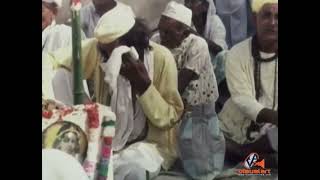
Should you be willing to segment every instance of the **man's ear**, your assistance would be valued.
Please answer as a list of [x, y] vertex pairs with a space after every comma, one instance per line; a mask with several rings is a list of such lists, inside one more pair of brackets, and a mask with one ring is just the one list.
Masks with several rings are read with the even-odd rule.
[[181, 24], [179, 26], [179, 31], [181, 32], [178, 32], [182, 35], [182, 39], [183, 39], [189, 36], [190, 32], [189, 28], [187, 27], [185, 26], [187, 25]]

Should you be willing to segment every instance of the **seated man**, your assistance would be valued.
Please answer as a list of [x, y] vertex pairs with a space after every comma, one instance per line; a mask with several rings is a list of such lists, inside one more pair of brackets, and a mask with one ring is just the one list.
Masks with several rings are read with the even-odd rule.
[[210, 59], [208, 46], [205, 40], [199, 36], [195, 35], [190, 32], [192, 14], [191, 10], [181, 4], [171, 1], [163, 12], [158, 26], [159, 30], [159, 34], [161, 44], [169, 48], [173, 54], [175, 58], [178, 70], [178, 86], [180, 94], [184, 100], [185, 108], [185, 112], [182, 118], [178, 136], [178, 141], [181, 158], [184, 170], [193, 179], [212, 179], [217, 176], [222, 169], [224, 160], [225, 144], [222, 132], [219, 129], [217, 114], [215, 112], [215, 102], [219, 96], [218, 92], [216, 79]]
[[[72, 28], [63, 24], [56, 24], [55, 20], [58, 12], [62, 4], [62, 0], [42, 0], [42, 51], [44, 55], [47, 52], [52, 52], [60, 48], [70, 46], [72, 42]], [[71, 105], [73, 104], [72, 95], [72, 81], [71, 74], [63, 70], [59, 70], [54, 72], [50, 72], [51, 67], [49, 66], [47, 70], [44, 67], [46, 62], [43, 62], [43, 73], [52, 73], [51, 78], [46, 80], [45, 84], [47, 84], [46, 97], [52, 99], [56, 99], [66, 104]], [[86, 39], [84, 34], [82, 31], [82, 39]], [[87, 85], [84, 80], [84, 86], [87, 87]], [[89, 91], [86, 89], [87, 93]]]
[[[112, 147], [114, 151], [114, 175], [116, 180], [129, 179], [137, 179], [142, 180], [146, 178], [146, 171], [150, 172], [151, 177], [155, 176], [159, 172], [161, 167], [166, 170], [171, 167], [177, 157], [176, 146], [176, 125], [183, 111], [183, 103], [178, 91], [177, 72], [176, 66], [172, 55], [169, 50], [158, 44], [149, 41], [149, 33], [144, 24], [134, 18], [134, 15], [130, 7], [118, 5], [114, 8], [103, 15], [100, 19], [95, 30], [95, 37], [82, 42], [82, 64], [85, 79], [92, 78], [94, 79], [96, 101], [101, 104], [111, 104], [111, 109], [117, 115], [116, 128], [116, 133], [112, 143]], [[56, 63], [58, 68], [64, 68], [71, 70], [72, 58], [70, 47], [56, 52], [47, 56], [48, 60]]]
[[[103, 14], [109, 11], [114, 8], [118, 5], [124, 5], [124, 4], [118, 1], [114, 0], [93, 0], [81, 8], [80, 13], [80, 17], [81, 25], [82, 29], [86, 35], [87, 38], [93, 38], [94, 36], [94, 30], [99, 20]], [[90, 96], [93, 100], [94, 98], [94, 83], [93, 85], [94, 80], [90, 79], [87, 80]]]
[[226, 38], [226, 31], [224, 25], [221, 20], [216, 14], [216, 8], [214, 2], [211, 0], [185, 0], [185, 5], [192, 10], [192, 21], [195, 28], [199, 35], [203, 37], [207, 42], [209, 47], [210, 54], [214, 57], [220, 52], [224, 50], [228, 49], [227, 46], [225, 38]]
[[[71, 45], [72, 39], [72, 32], [71, 27], [67, 26], [63, 24], [56, 24], [55, 20], [59, 10], [61, 7], [62, 0], [42, 0], [42, 51], [47, 52], [51, 52], [56, 50], [62, 47], [65, 47]], [[82, 34], [82, 39], [84, 39], [86, 35]]]
[[270, 157], [270, 160], [266, 160], [266, 163], [278, 163], [272, 160], [277, 157], [278, 141], [277, 143], [278, 121], [278, 117], [277, 113], [278, 109], [278, 0], [253, 0], [252, 5], [257, 31], [256, 35], [238, 44], [231, 49], [227, 56], [226, 63], [226, 75], [228, 87], [232, 97], [227, 101], [219, 115], [221, 122], [221, 128], [225, 135], [227, 144], [226, 148], [226, 160], [237, 162], [244, 160], [248, 154], [255, 152], [265, 158]]
[[225, 104], [225, 99], [229, 98], [230, 96], [226, 87], [225, 76], [225, 55], [228, 48], [226, 42], [226, 31], [225, 27], [220, 18], [216, 13], [216, 8], [213, 0], [185, 0], [185, 5], [191, 9], [193, 14], [192, 17], [192, 21], [196, 29], [198, 34], [206, 40], [208, 44], [211, 60], [214, 67], [214, 71], [217, 81], [219, 92], [219, 97], [216, 103], [215, 109], [217, 113], [222, 109], [224, 102]]

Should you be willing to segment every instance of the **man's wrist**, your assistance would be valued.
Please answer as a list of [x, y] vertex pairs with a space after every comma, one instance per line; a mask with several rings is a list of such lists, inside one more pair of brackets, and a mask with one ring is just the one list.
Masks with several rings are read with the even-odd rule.
[[148, 89], [151, 84], [151, 80], [149, 79], [150, 78], [146, 79], [142, 81], [139, 81], [141, 82], [136, 84], [139, 86], [135, 87], [139, 96], [140, 96]]
[[277, 125], [278, 125], [278, 115], [276, 111], [269, 109], [265, 108], [261, 110], [258, 115], [256, 121], [258, 123], [271, 123]]

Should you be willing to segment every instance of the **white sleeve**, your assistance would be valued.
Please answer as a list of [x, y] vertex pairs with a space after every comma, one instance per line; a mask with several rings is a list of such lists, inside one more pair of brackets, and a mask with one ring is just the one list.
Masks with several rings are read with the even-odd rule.
[[209, 49], [208, 51], [208, 46], [204, 39], [193, 39], [191, 43], [190, 48], [188, 48], [187, 56], [186, 60], [183, 64], [183, 68], [188, 69], [199, 75], [202, 68], [202, 67], [207, 63], [205, 62], [210, 60]]
[[[58, 68], [52, 80], [52, 85], [55, 98], [56, 99], [67, 105], [73, 105], [73, 80], [72, 73], [67, 70], [63, 68]], [[83, 84], [85, 93], [88, 95], [89, 93], [87, 84], [86, 80], [83, 80]]]
[[52, 84], [52, 79], [54, 75], [53, 65], [48, 58], [45, 57], [48, 55], [43, 53], [42, 56], [42, 96], [46, 99], [54, 99], [54, 96]]
[[213, 19], [213, 24], [214, 28], [213, 29], [213, 41], [220, 46], [223, 50], [227, 50], [228, 48], [227, 44], [226, 43], [226, 30], [224, 25], [220, 18], [216, 15], [215, 15]]
[[228, 88], [230, 92], [232, 100], [239, 109], [243, 113], [250, 119], [255, 121], [259, 112], [265, 107], [257, 101], [255, 97], [255, 90], [250, 82], [251, 77], [248, 71], [248, 67], [245, 62], [242, 58], [247, 58], [242, 55], [240, 48], [235, 50], [231, 50], [227, 55], [226, 60], [226, 65], [225, 69]]

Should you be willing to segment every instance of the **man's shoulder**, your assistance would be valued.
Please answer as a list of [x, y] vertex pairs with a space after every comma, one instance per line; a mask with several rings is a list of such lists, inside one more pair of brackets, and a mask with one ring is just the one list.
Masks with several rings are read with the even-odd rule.
[[231, 48], [229, 52], [231, 53], [233, 52], [237, 52], [241, 51], [248, 50], [250, 49], [251, 43], [252, 38], [250, 37], [238, 43]]
[[207, 45], [207, 44], [206, 40], [202, 37], [194, 34], [191, 34], [188, 36], [189, 40], [190, 38], [192, 42], [200, 46], [202, 46]]
[[50, 34], [50, 35], [59, 36], [68, 37], [66, 36], [70, 37], [69, 36], [71, 37], [72, 33], [72, 29], [71, 27], [64, 24], [58, 24], [53, 27], [52, 28]]
[[246, 63], [250, 62], [251, 52], [251, 43], [252, 37], [248, 38], [235, 45], [228, 51], [226, 61], [228, 62], [239, 63], [243, 63], [248, 64]]
[[195, 51], [202, 52], [207, 49], [209, 54], [208, 45], [205, 39], [200, 36], [192, 34], [190, 34], [187, 38], [187, 40], [186, 41], [190, 44], [188, 45], [187, 45], [190, 52], [192, 49], [193, 53]]
[[172, 63], [172, 60], [174, 63], [174, 59], [172, 54], [169, 49], [162, 45], [152, 41], [150, 41], [150, 46], [151, 46], [154, 53], [154, 57], [156, 62], [161, 64]]
[[54, 26], [53, 29], [58, 30], [64, 30], [69, 31], [70, 30], [71, 32], [72, 28], [70, 26], [63, 24], [58, 24]]
[[163, 55], [164, 56], [169, 54], [170, 56], [171, 53], [169, 49], [162, 45], [156, 42], [152, 41], [150, 41], [150, 45], [152, 48], [155, 54], [156, 53], [160, 55]]

